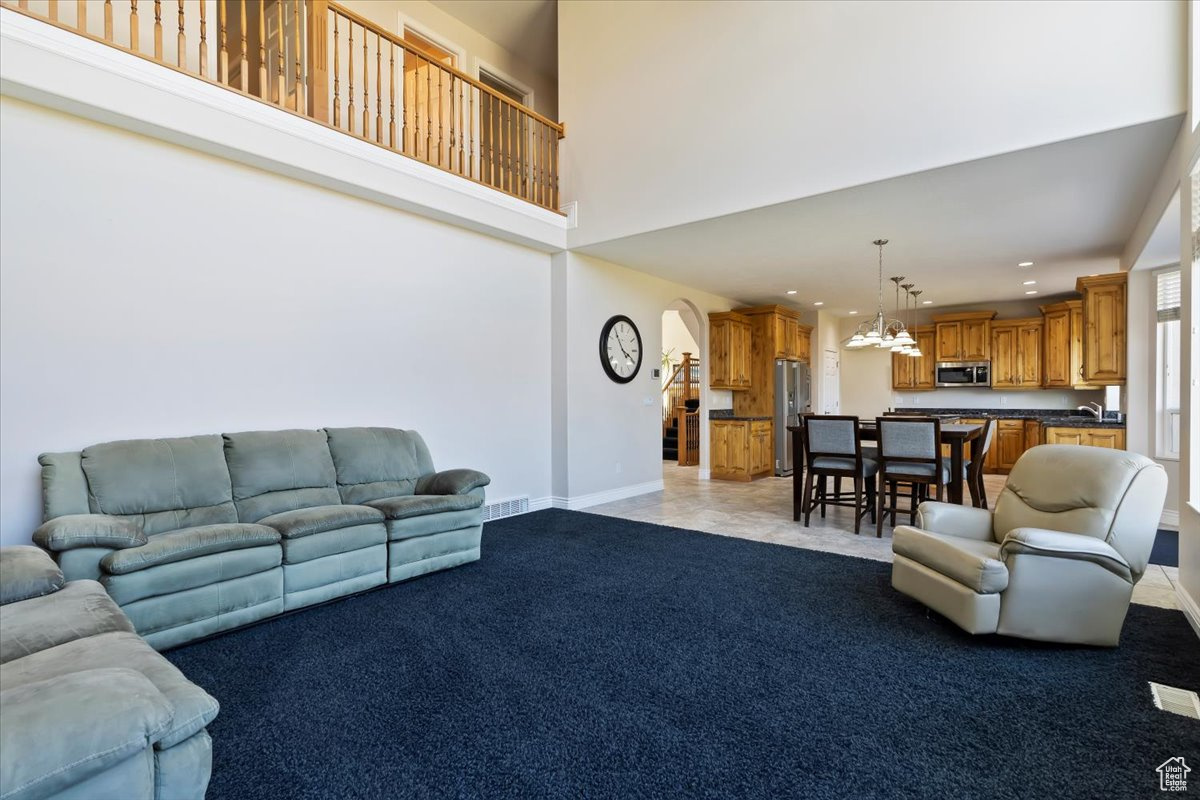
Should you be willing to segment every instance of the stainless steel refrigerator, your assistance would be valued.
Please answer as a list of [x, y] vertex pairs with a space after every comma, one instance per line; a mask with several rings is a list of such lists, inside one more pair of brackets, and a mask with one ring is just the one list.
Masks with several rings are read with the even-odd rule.
[[775, 394], [774, 423], [775, 451], [775, 476], [787, 476], [793, 473], [792, 451], [788, 426], [798, 425], [800, 415], [811, 412], [811, 383], [809, 365], [800, 362], [777, 360], [775, 364]]

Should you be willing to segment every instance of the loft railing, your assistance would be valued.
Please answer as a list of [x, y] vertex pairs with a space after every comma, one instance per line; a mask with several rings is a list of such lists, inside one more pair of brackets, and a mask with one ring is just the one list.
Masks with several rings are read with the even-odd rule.
[[402, 37], [329, 0], [53, 0], [0, 0], [3, 6], [324, 124], [344, 133], [557, 212], [560, 204], [558, 146], [564, 127], [438, 59]]

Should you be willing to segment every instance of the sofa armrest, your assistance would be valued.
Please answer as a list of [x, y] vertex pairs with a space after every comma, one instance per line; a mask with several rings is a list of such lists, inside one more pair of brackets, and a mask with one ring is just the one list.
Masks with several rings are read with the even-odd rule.
[[16, 602], [49, 594], [61, 589], [65, 582], [64, 574], [44, 550], [32, 546], [16, 546], [0, 547], [0, 605]]
[[944, 502], [926, 501], [918, 507], [916, 527], [933, 532], [982, 541], [993, 541], [992, 513], [988, 510]]
[[451, 469], [428, 475], [422, 476], [418, 481], [414, 490], [414, 494], [443, 495], [466, 494], [473, 490], [490, 484], [490, 477], [484, 473], [471, 469]]
[[1088, 561], [1109, 571], [1132, 584], [1134, 580], [1131, 567], [1119, 552], [1102, 540], [1091, 536], [1034, 528], [1018, 528], [1008, 532], [1001, 544], [1001, 555], [1007, 565], [1011, 556], [1023, 554]]
[[[101, 668], [72, 673], [3, 690], [0, 695], [4, 725], [0, 727], [0, 794], [7, 800], [33, 800], [53, 796], [150, 748], [166, 734], [174, 713], [172, 705], [147, 677], [129, 668]], [[128, 787], [131, 797], [141, 792], [143, 787]]]
[[278, 544], [282, 538], [279, 532], [265, 525], [242, 523], [222, 523], [183, 529], [155, 535], [144, 546], [110, 552], [101, 559], [101, 567], [108, 575], [120, 575], [163, 564], [172, 563], [215, 553]]
[[46, 522], [33, 533], [33, 541], [42, 548], [54, 552], [84, 547], [103, 547], [118, 549], [142, 546], [148, 541], [139, 523], [130, 519], [100, 514], [61, 515]]

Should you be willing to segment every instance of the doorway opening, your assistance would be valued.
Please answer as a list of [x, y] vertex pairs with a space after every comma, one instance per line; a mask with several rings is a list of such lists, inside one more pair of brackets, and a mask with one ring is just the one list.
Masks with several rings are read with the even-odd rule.
[[704, 384], [699, 342], [702, 335], [698, 316], [684, 300], [673, 302], [662, 314], [661, 390], [662, 394], [662, 456], [665, 468], [672, 464], [678, 467], [698, 467], [700, 463], [701, 433], [701, 401]]

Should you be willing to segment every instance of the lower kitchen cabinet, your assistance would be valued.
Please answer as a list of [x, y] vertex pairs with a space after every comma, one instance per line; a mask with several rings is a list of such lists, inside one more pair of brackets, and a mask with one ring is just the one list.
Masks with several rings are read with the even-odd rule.
[[773, 433], [773, 422], [769, 420], [712, 419], [710, 423], [710, 470], [712, 479], [746, 481], [772, 474], [774, 458]]
[[1006, 475], [1026, 449], [1025, 421], [1020, 419], [1002, 419], [997, 421], [997, 430], [991, 447], [995, 452], [994, 471]]
[[1116, 428], [1046, 427], [1045, 432], [1045, 444], [1069, 444], [1117, 449], [1125, 449], [1125, 430]]

